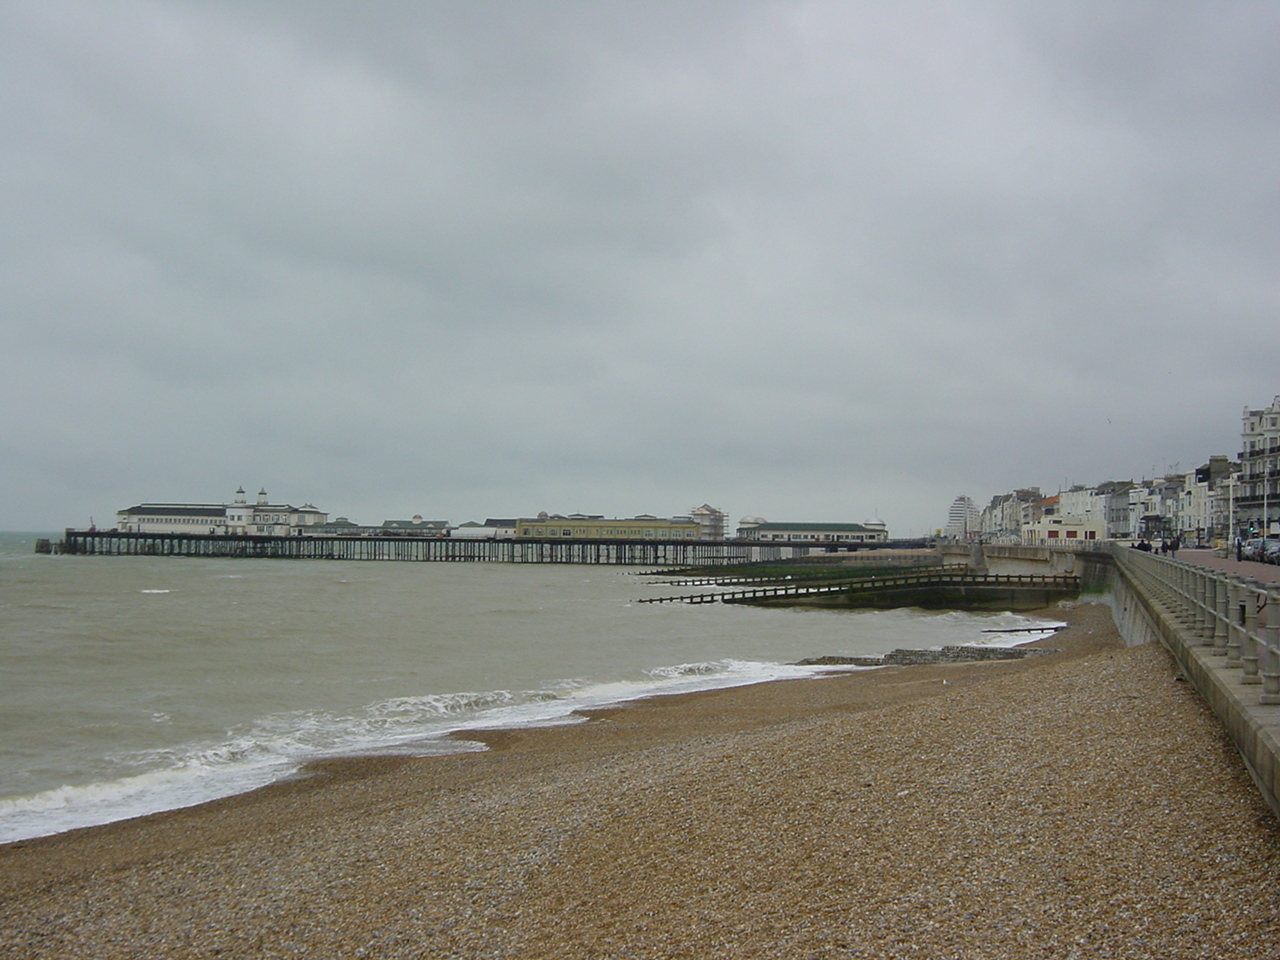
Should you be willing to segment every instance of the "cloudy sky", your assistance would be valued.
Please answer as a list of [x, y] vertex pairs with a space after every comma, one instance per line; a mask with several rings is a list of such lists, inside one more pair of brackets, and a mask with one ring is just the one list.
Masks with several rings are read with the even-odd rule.
[[115, 510], [141, 501], [226, 501], [238, 486], [368, 523], [417, 514], [454, 521], [555, 512], [678, 514], [706, 501], [737, 518], [861, 521], [878, 514], [898, 536], [943, 526], [951, 499], [1181, 471], [1238, 449], [1241, 410], [1280, 395], [1280, 4], [1109, 0], [678, 0], [1, 0], [0, 22], [0, 529], [36, 530], [112, 522]]

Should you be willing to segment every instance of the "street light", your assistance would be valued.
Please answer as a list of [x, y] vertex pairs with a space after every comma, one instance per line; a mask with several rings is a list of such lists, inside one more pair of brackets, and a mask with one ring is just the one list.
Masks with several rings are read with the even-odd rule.
[[1267, 538], [1270, 532], [1269, 513], [1269, 496], [1271, 465], [1271, 461], [1263, 460], [1263, 500], [1262, 535], [1264, 539]]
[[1229, 492], [1229, 533], [1233, 542], [1238, 536], [1235, 523], [1234, 490], [1239, 482], [1238, 476], [1233, 475], [1226, 480]]

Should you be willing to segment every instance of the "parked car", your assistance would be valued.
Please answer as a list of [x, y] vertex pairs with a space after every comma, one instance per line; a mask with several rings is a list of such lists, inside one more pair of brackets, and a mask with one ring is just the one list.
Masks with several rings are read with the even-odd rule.
[[1263, 541], [1259, 559], [1265, 562], [1273, 564], [1280, 564], [1280, 539], [1270, 539]]
[[1244, 541], [1241, 551], [1241, 555], [1244, 559], [1251, 560], [1257, 560], [1262, 547], [1263, 541], [1261, 538], [1252, 538]]

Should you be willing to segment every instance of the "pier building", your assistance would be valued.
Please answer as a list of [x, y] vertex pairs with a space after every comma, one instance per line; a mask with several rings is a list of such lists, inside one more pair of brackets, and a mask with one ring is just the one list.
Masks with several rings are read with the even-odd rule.
[[690, 517], [698, 522], [701, 527], [700, 539], [716, 541], [720, 541], [726, 539], [726, 516], [724, 512], [708, 504], [704, 504], [691, 510]]
[[249, 504], [242, 486], [231, 504], [166, 503], [142, 503], [117, 512], [117, 530], [126, 533], [205, 535], [237, 535], [284, 536], [296, 535], [326, 522], [329, 516], [308, 503], [298, 508], [289, 504], [273, 504], [268, 501], [265, 489], [260, 490], [256, 503]]
[[746, 518], [741, 522], [737, 532], [738, 539], [749, 541], [826, 544], [859, 544], [882, 543], [889, 539], [885, 524], [878, 520], [862, 523], [770, 522], [756, 518]]
[[542, 512], [535, 518], [521, 518], [516, 521], [516, 538], [596, 540], [697, 540], [701, 538], [703, 524], [691, 517], [663, 519], [650, 515], [640, 515], [632, 518], [608, 519], [602, 516], [575, 514], [569, 515], [549, 514]]
[[463, 539], [514, 539], [518, 520], [505, 518], [498, 519], [488, 518], [482, 523], [471, 521], [465, 522], [450, 530], [449, 535], [454, 538]]

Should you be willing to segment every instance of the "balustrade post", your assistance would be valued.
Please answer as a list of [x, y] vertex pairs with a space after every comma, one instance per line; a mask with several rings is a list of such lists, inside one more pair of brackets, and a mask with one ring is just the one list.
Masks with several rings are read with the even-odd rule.
[[1179, 564], [1174, 567], [1171, 579], [1171, 613], [1174, 619], [1181, 623], [1185, 623], [1187, 616], [1186, 592], [1187, 588], [1187, 571], [1184, 565]]
[[1243, 637], [1241, 654], [1242, 670], [1241, 683], [1246, 684], [1258, 684], [1262, 682], [1259, 672], [1260, 657], [1257, 638], [1260, 627], [1258, 620], [1259, 598], [1266, 596], [1261, 591], [1261, 585], [1255, 579], [1245, 579], [1242, 594]]
[[1243, 600], [1242, 583], [1238, 578], [1232, 577], [1227, 582], [1227, 599], [1226, 603], [1227, 621], [1226, 662], [1227, 667], [1239, 667], [1241, 663], [1241, 655], [1243, 627]]
[[1280, 588], [1269, 586], [1266, 592], [1266, 627], [1259, 631], [1263, 647], [1260, 653], [1260, 669], [1263, 685], [1263, 689], [1258, 702], [1265, 705], [1280, 704], [1280, 648], [1276, 645], [1280, 644]]
[[1227, 580], [1225, 576], [1216, 576], [1212, 578], [1213, 603], [1213, 632], [1212, 637], [1213, 645], [1212, 656], [1225, 656], [1227, 652], [1228, 604]]
[[1205, 571], [1197, 571], [1194, 594], [1196, 606], [1196, 618], [1195, 635], [1200, 641], [1201, 646], [1212, 644], [1212, 622], [1210, 618], [1211, 596], [1211, 579]]
[[1199, 570], [1191, 567], [1184, 570], [1184, 575], [1181, 585], [1182, 618], [1194, 636], [1194, 630], [1198, 620], [1198, 610], [1196, 604], [1197, 589], [1199, 582]]

